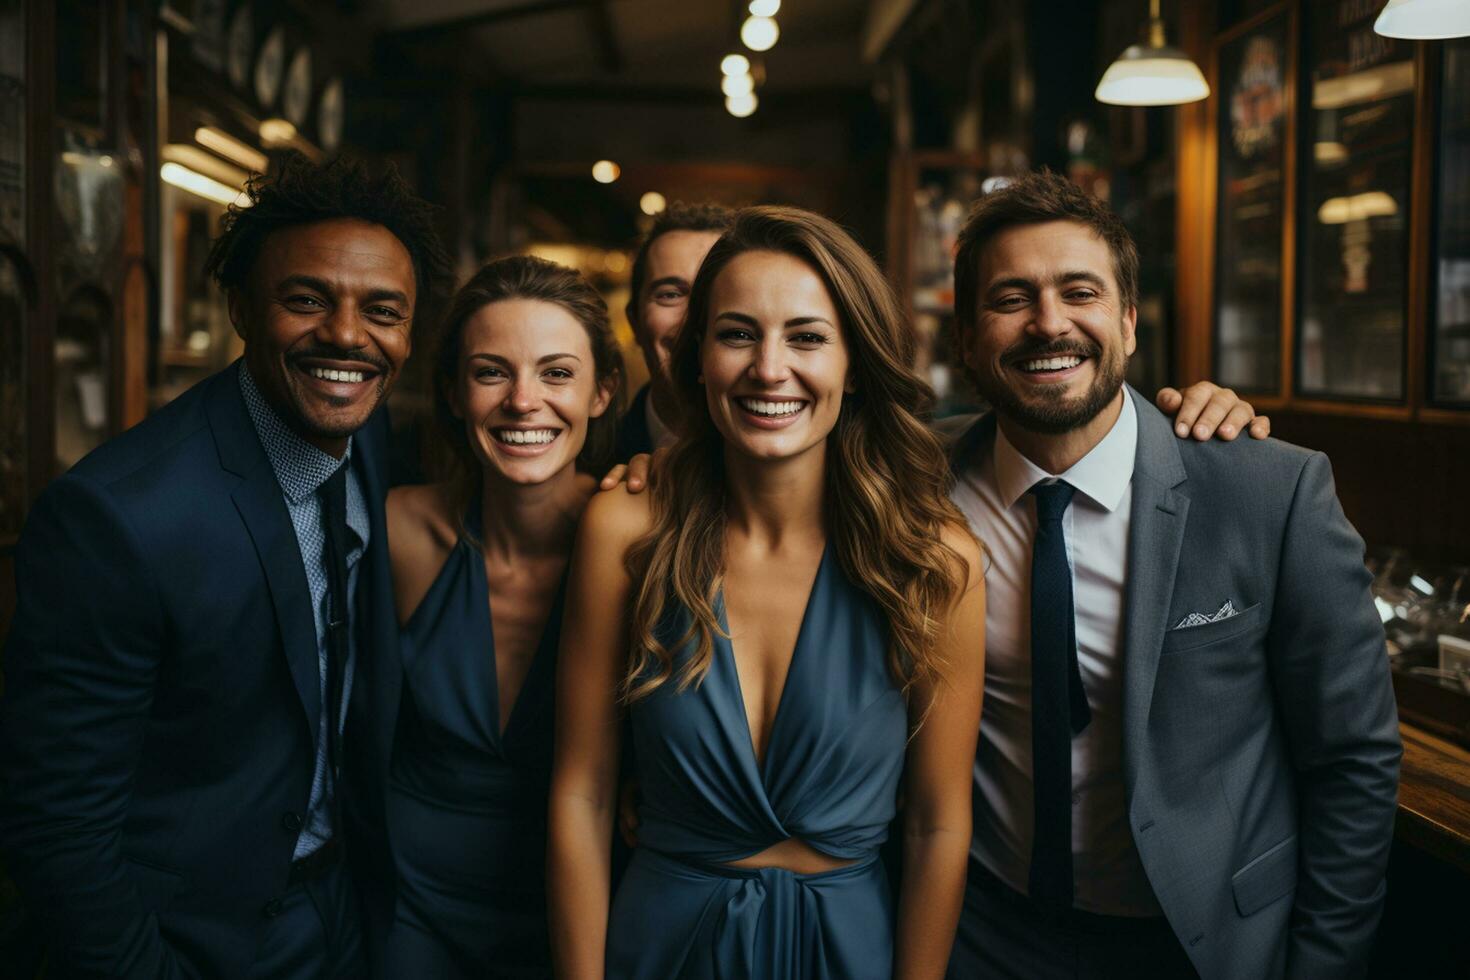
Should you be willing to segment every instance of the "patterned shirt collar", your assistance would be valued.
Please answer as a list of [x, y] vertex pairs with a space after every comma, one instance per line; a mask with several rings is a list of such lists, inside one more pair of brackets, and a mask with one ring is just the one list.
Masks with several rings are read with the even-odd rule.
[[292, 502], [299, 502], [311, 496], [341, 465], [350, 463], [352, 450], [351, 436], [343, 458], [339, 460], [303, 439], [286, 424], [268, 403], [242, 360], [239, 371], [240, 387], [252, 422], [283, 492]]

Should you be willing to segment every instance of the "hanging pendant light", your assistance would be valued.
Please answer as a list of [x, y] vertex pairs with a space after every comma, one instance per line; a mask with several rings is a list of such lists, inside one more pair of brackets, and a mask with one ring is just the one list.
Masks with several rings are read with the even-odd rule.
[[1377, 34], [1388, 37], [1415, 40], [1438, 40], [1470, 36], [1470, 3], [1465, 0], [1390, 0], [1375, 21], [1374, 30]]
[[1095, 97], [1102, 103], [1132, 106], [1155, 106], [1185, 104], [1206, 98], [1210, 93], [1209, 87], [1198, 67], [1184, 52], [1166, 44], [1164, 25], [1159, 12], [1159, 0], [1150, 0], [1150, 14], [1147, 31], [1147, 43], [1131, 45], [1108, 67], [1097, 87]]

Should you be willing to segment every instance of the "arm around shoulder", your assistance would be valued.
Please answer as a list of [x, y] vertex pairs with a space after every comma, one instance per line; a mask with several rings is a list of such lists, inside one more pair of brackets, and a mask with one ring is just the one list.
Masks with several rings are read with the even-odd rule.
[[915, 685], [913, 715], [922, 721], [909, 746], [905, 783], [904, 832], [904, 871], [900, 893], [894, 976], [903, 978], [942, 977], [945, 973], [962, 902], [971, 836], [971, 801], [973, 762], [978, 735], [984, 679], [984, 616], [983, 551], [968, 529], [946, 528], [941, 539], [965, 561], [964, 585], [952, 603], [941, 629], [938, 652], [944, 665], [942, 678], [933, 684]]
[[631, 583], [625, 564], [628, 549], [649, 528], [649, 501], [620, 487], [594, 496], [581, 519], [569, 578], [557, 674], [557, 734], [550, 800], [548, 874], [552, 934], [558, 977], [600, 978], [603, 974], [610, 887], [610, 849], [617, 788], [621, 717], [619, 691], [627, 661]]
[[1340, 508], [1327, 458], [1318, 452], [1304, 460], [1286, 525], [1267, 648], [1298, 784], [1300, 866], [1288, 962], [1288, 976], [1354, 975], [1364, 969], [1384, 898], [1384, 876], [1393, 833], [1401, 745], [1382, 627], [1369, 590], [1371, 578], [1363, 563], [1363, 543]]
[[181, 966], [160, 935], [156, 919], [143, 911], [122, 852], [122, 830], [164, 646], [163, 616], [158, 591], [139, 539], [107, 492], [77, 475], [55, 480], [33, 508], [16, 552], [17, 612], [4, 650], [5, 690], [0, 715], [0, 836], [10, 869], [52, 952], [54, 969], [102, 977], [182, 977]]

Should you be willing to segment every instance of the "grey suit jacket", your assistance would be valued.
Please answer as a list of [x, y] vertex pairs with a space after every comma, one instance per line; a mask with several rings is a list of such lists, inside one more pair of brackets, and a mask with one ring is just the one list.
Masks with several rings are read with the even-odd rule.
[[[1180, 441], [1162, 414], [1131, 388], [1139, 424], [1124, 608], [1124, 780], [1133, 837], [1153, 890], [1173, 929], [1203, 980], [1363, 976], [1384, 897], [1384, 876], [1393, 829], [1401, 747], [1382, 628], [1371, 599], [1362, 542], [1340, 509], [1326, 456], [1274, 440]], [[957, 470], [993, 447], [994, 416], [946, 423]], [[1190, 612], [1214, 613], [1228, 598], [1240, 613], [1226, 620], [1174, 630]]]

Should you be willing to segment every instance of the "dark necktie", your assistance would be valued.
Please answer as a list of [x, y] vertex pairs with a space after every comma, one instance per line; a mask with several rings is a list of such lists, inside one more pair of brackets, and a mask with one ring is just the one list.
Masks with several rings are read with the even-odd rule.
[[349, 550], [346, 514], [346, 478], [349, 463], [344, 462], [319, 488], [322, 506], [325, 536], [323, 559], [328, 582], [329, 620], [327, 628], [326, 713], [328, 728], [328, 759], [335, 785], [340, 772], [342, 750], [341, 739], [342, 702], [345, 672], [349, 649], [348, 617], [349, 611], [347, 556]]
[[1082, 685], [1076, 649], [1072, 577], [1068, 562], [1063, 517], [1076, 489], [1063, 481], [1033, 485], [1038, 521], [1033, 546], [1030, 625], [1031, 644], [1034, 835], [1029, 881], [1030, 897], [1051, 913], [1071, 908], [1073, 899], [1073, 863], [1071, 837], [1071, 739], [1090, 722], [1090, 711]]

